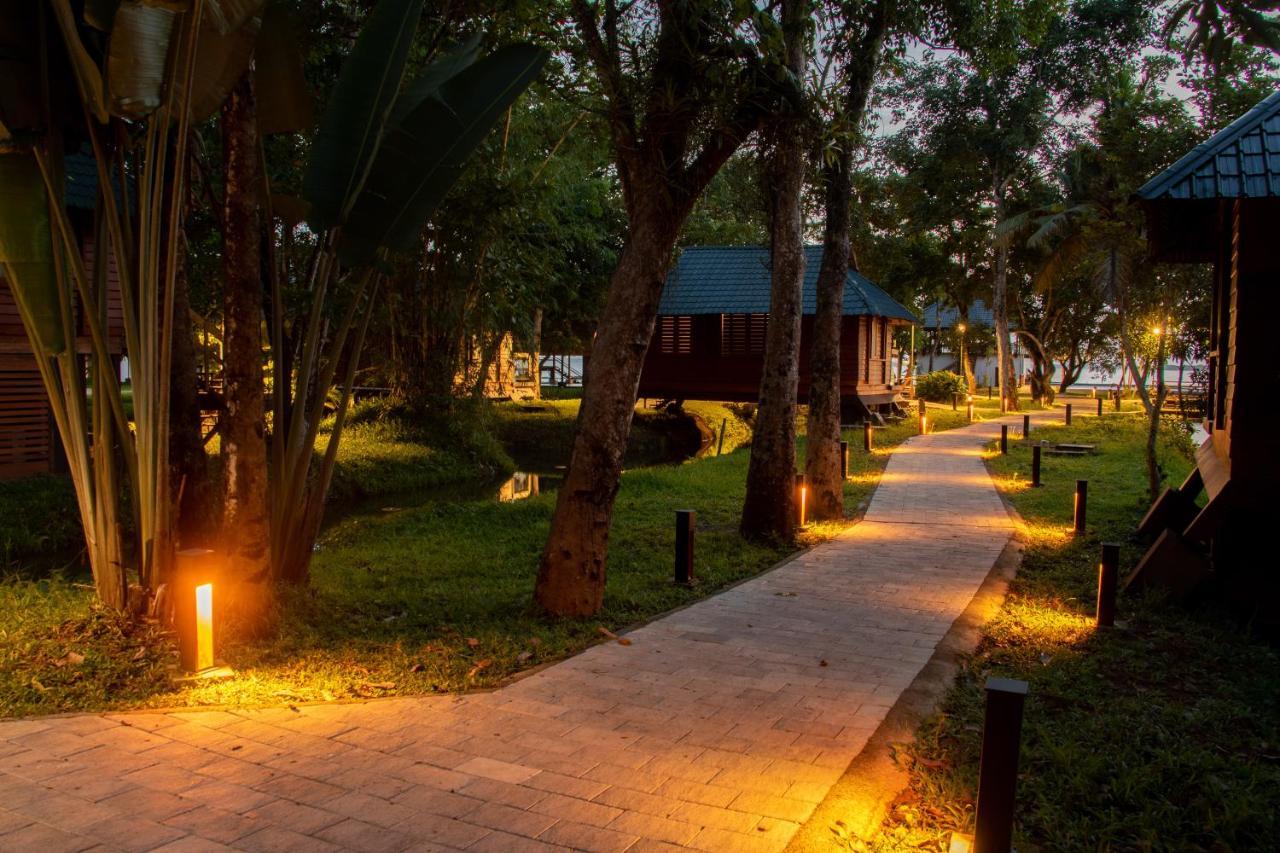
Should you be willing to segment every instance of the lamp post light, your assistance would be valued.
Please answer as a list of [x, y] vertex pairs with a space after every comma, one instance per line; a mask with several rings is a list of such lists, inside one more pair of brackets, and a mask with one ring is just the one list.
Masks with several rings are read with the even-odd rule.
[[807, 487], [804, 473], [797, 473], [795, 479], [796, 497], [798, 512], [798, 526], [803, 529], [806, 525], [807, 495]]
[[864, 423], [864, 450], [869, 453], [872, 451], [873, 445], [873, 426], [869, 420]]

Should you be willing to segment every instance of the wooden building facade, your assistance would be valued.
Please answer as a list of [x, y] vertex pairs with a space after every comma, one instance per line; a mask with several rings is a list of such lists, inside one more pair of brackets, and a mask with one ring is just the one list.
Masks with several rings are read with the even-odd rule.
[[[1150, 250], [1157, 261], [1212, 263], [1214, 288], [1210, 330], [1208, 440], [1198, 449], [1197, 469], [1181, 488], [1167, 491], [1144, 520], [1142, 533], [1154, 541], [1132, 579], [1140, 584], [1154, 579], [1184, 595], [1209, 578], [1252, 609], [1265, 608], [1264, 621], [1279, 623], [1275, 610], [1280, 578], [1270, 553], [1271, 535], [1280, 515], [1275, 508], [1275, 493], [1280, 480], [1280, 451], [1273, 432], [1280, 410], [1280, 358], [1274, 336], [1274, 319], [1280, 312], [1280, 255], [1273, 242], [1280, 233], [1280, 95], [1278, 91], [1138, 190], [1137, 197], [1146, 213]], [[1194, 502], [1205, 491], [1204, 507]]]
[[[52, 419], [47, 395], [17, 308], [2, 271], [0, 271], [0, 480], [56, 471], [60, 461], [59, 440]], [[88, 156], [77, 154], [66, 158], [67, 180], [66, 200], [69, 218], [78, 232], [80, 249], [88, 274], [92, 277], [97, 254], [94, 249], [92, 219], [97, 184], [94, 164]], [[124, 352], [123, 313], [120, 286], [113, 259], [108, 258], [108, 299], [106, 327], [109, 351], [118, 356]], [[90, 343], [81, 305], [77, 299], [77, 351], [86, 355], [90, 350]]]
[[[666, 281], [654, 333], [646, 356], [639, 387], [640, 397], [748, 402], [758, 402], [768, 321], [770, 294], [770, 254], [768, 248], [715, 246], [686, 248]], [[851, 270], [846, 280], [841, 353], [842, 410], [846, 421], [860, 420], [870, 412], [888, 413], [896, 407], [901, 397], [892, 369], [894, 327], [915, 322], [915, 315], [866, 278]], [[798, 397], [806, 403], [809, 389], [813, 318], [816, 307], [816, 283], [822, 257], [821, 246], [808, 246], [806, 254]]]

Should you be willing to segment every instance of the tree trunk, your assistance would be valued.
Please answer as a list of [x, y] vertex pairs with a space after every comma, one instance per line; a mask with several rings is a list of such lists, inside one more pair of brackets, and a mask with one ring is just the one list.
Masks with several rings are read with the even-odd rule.
[[809, 506], [814, 519], [843, 519], [843, 482], [839, 457], [841, 393], [840, 359], [843, 301], [850, 249], [850, 211], [851, 203], [850, 154], [842, 150], [825, 170], [826, 204], [822, 261], [817, 280], [817, 298], [810, 363], [810, 381], [805, 473], [809, 494]]
[[169, 444], [171, 493], [176, 503], [174, 514], [180, 549], [206, 545], [211, 539], [214, 523], [207, 459], [202, 440], [196, 348], [191, 314], [184, 239], [178, 254], [174, 298], [174, 334], [170, 381]]
[[632, 226], [611, 280], [607, 300], [584, 370], [584, 392], [571, 456], [539, 567], [534, 596], [538, 605], [553, 616], [582, 618], [596, 613], [602, 605], [606, 582], [606, 560], [612, 510], [619, 485], [627, 439], [634, 410], [641, 368], [653, 331], [659, 301], [682, 219], [651, 203], [633, 215]]
[[1167, 334], [1161, 336], [1155, 365], [1157, 372], [1155, 397], [1149, 413], [1148, 432], [1146, 446], [1146, 464], [1148, 476], [1149, 499], [1153, 503], [1160, 497], [1162, 478], [1158, 462], [1157, 445], [1161, 412], [1167, 393], [1167, 387], [1164, 381], [1165, 343]]
[[1016, 411], [1020, 408], [1018, 397], [1018, 383], [1013, 368], [1012, 355], [1009, 338], [1009, 324], [1007, 302], [1007, 281], [1008, 247], [1002, 243], [997, 248], [994, 264], [992, 311], [997, 350], [1000, 393], [1006, 402], [1009, 411]]
[[[740, 529], [745, 537], [790, 539], [798, 521], [795, 502], [797, 387], [802, 304], [802, 289], [805, 269], [802, 206], [805, 160], [802, 116], [794, 111], [774, 121], [774, 146], [769, 167], [771, 198], [771, 296], [763, 368]], [[782, 18], [787, 64], [797, 80], [802, 80], [807, 57], [804, 45], [804, 25], [808, 5], [798, 0], [782, 3]]]
[[270, 602], [270, 566], [267, 459], [264, 425], [265, 402], [262, 367], [263, 283], [261, 279], [261, 236], [259, 214], [259, 147], [255, 104], [251, 78], [246, 72], [223, 105], [221, 114], [225, 182], [223, 250], [225, 391], [226, 409], [222, 441], [223, 472], [223, 540], [227, 546], [228, 608], [251, 634], [264, 630]]
[[852, 153], [874, 79], [886, 25], [887, 0], [878, 1], [859, 45], [850, 52], [845, 113], [839, 120], [844, 132], [838, 140], [835, 157], [824, 170], [826, 192], [823, 259], [817, 282], [817, 301], [811, 359], [809, 413], [807, 428], [806, 479], [813, 516], [820, 519], [843, 518], [843, 482], [839, 455], [841, 398], [840, 354], [844, 288], [851, 256]]

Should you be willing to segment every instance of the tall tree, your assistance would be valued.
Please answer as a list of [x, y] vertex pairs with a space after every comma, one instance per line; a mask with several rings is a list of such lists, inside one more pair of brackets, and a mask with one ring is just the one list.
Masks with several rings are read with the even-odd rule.
[[261, 188], [259, 139], [252, 74], [246, 72], [232, 91], [221, 111], [224, 184], [223, 223], [224, 392], [226, 404], [221, 439], [223, 471], [222, 532], [228, 570], [234, 580], [229, 587], [235, 597], [233, 609], [251, 632], [261, 629], [269, 594], [270, 560], [267, 447], [265, 433], [265, 396], [262, 365], [263, 288], [261, 254]]
[[603, 602], [610, 524], [643, 361], [653, 331], [659, 299], [679, 232], [697, 199], [727, 159], [759, 125], [771, 107], [768, 58], [743, 32], [772, 27], [772, 20], [747, 5], [718, 0], [690, 0], [681, 3], [572, 0], [571, 8], [576, 39], [572, 47], [593, 91], [602, 99], [629, 225], [588, 359], [586, 383], [572, 453], [540, 564], [534, 596], [538, 605], [550, 614], [582, 617], [596, 612]]
[[[805, 263], [802, 203], [805, 168], [804, 130], [810, 118], [808, 100], [801, 92], [768, 123], [770, 149], [767, 176], [770, 204], [771, 294], [758, 408], [755, 421], [740, 529], [745, 536], [756, 538], [789, 538], [798, 520], [794, 498], [797, 390]], [[797, 82], [805, 79], [811, 49], [810, 3], [806, 0], [781, 0], [780, 13], [786, 68]]]
[[850, 9], [843, 2], [838, 9], [832, 47], [841, 61], [828, 149], [822, 153], [822, 174], [825, 210], [822, 261], [817, 280], [817, 297], [811, 349], [805, 473], [812, 515], [820, 519], [843, 518], [843, 486], [839, 453], [841, 410], [840, 357], [844, 291], [852, 254], [851, 221], [853, 160], [889, 22], [891, 0], [875, 0]]

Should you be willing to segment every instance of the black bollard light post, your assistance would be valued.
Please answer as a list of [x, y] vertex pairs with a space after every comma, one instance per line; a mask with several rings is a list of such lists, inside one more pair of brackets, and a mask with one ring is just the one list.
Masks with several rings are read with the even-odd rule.
[[694, 555], [696, 520], [696, 512], [692, 510], [676, 510], [675, 566], [674, 571], [675, 584], [687, 586], [691, 584], [694, 578]]
[[975, 820], [974, 853], [1008, 853], [1012, 849], [1014, 813], [1023, 710], [1029, 687], [1027, 682], [991, 676], [985, 684], [986, 701]]
[[1116, 604], [1116, 597], [1119, 565], [1120, 547], [1119, 543], [1103, 543], [1101, 550], [1101, 560], [1099, 565], [1098, 592], [1095, 624], [1099, 627], [1110, 627], [1114, 625]]
[[1041, 486], [1041, 459], [1042, 449], [1041, 445], [1037, 444], [1032, 447], [1032, 486], [1037, 487]]
[[864, 450], [869, 453], [873, 450], [873, 427], [869, 420], [864, 425]]
[[1002, 424], [1001, 427], [1000, 450], [1002, 455], [1008, 455], [1008, 424]]
[[1024, 440], [1028, 438], [1030, 433], [1030, 425], [1031, 419], [1029, 414], [1023, 414], [1022, 437]]
[[1070, 426], [1072, 422], [1073, 404], [1067, 403], [1065, 407], [1064, 421], [1065, 425]]
[[1084, 533], [1086, 528], [1088, 481], [1079, 479], [1076, 482], [1073, 514], [1075, 533]]
[[848, 449], [848, 441], [842, 440], [839, 443], [840, 465], [840, 475], [842, 480], [848, 479], [848, 460], [849, 456]]

